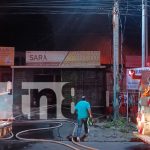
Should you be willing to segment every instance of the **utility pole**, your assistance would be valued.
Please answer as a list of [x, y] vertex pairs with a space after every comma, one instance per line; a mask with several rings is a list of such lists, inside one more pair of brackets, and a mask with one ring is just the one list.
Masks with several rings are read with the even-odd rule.
[[148, 60], [148, 22], [147, 7], [147, 0], [142, 0], [142, 67], [145, 67]]
[[113, 15], [113, 81], [114, 79], [113, 86], [113, 104], [114, 120], [116, 120], [119, 116], [119, 104], [118, 100], [119, 86], [119, 4], [118, 0], [114, 0]]

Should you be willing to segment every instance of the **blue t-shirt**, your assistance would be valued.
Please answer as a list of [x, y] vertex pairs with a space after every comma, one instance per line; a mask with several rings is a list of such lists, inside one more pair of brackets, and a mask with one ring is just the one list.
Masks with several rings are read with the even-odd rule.
[[83, 119], [88, 118], [89, 115], [88, 110], [89, 108], [90, 110], [90, 106], [89, 102], [88, 102], [85, 100], [81, 100], [76, 104], [75, 109], [76, 110], [78, 115], [78, 119]]

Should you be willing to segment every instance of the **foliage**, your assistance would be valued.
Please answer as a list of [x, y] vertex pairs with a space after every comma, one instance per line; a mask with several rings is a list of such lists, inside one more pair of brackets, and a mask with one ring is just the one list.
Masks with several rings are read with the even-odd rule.
[[105, 123], [104, 126], [106, 128], [113, 128], [117, 129], [122, 132], [128, 132], [133, 129], [130, 128], [132, 128], [128, 123], [126, 119], [122, 118], [119, 118], [119, 119], [111, 121]]

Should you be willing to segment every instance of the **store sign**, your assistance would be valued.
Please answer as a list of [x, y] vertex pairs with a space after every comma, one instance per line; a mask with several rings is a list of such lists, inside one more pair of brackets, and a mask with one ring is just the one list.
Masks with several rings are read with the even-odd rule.
[[63, 62], [62, 65], [65, 66], [93, 66], [91, 65], [99, 66], [100, 64], [100, 51], [69, 51], [69, 52], [67, 56]]
[[150, 70], [150, 67], [145, 67], [141, 68], [137, 68], [127, 69], [126, 74], [126, 85], [128, 90], [138, 90], [139, 88], [139, 84], [141, 79], [141, 75], [143, 70]]
[[10, 66], [14, 65], [14, 47], [0, 47], [0, 66]]
[[35, 66], [39, 65], [46, 66], [44, 65], [55, 66], [69, 67], [80, 66], [87, 66], [94, 65], [99, 66], [100, 64], [100, 51], [27, 51], [26, 54], [26, 65], [35, 65]]
[[26, 65], [49, 65], [56, 66], [60, 65], [60, 64], [64, 59], [67, 54], [67, 51], [27, 51], [26, 54]]

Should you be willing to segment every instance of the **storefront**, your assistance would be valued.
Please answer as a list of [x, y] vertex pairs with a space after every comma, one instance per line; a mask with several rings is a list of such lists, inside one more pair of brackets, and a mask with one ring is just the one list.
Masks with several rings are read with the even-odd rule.
[[[85, 95], [87, 99], [92, 105], [92, 109], [95, 114], [100, 113], [104, 113], [105, 109], [106, 102], [105, 98], [106, 92], [106, 75], [105, 66], [101, 66], [99, 62], [99, 64], [88, 64], [91, 62], [88, 60], [87, 66], [84, 61], [84, 59], [82, 56], [82, 62], [75, 64], [77, 62], [72, 62], [68, 65], [62, 65], [65, 63], [56, 62], [53, 58], [53, 63], [51, 60], [51, 65], [47, 65], [48, 62], [44, 62], [44, 66], [42, 63], [38, 64], [40, 60], [37, 61], [38, 57], [40, 59], [45, 58], [42, 56], [32, 56], [32, 58], [35, 58], [38, 63], [31, 63], [25, 66], [13, 66], [12, 68], [13, 76], [13, 80], [14, 112], [22, 113], [22, 98], [26, 95], [30, 96], [30, 103], [29, 101], [31, 107], [37, 107], [41, 106], [40, 98], [43, 96], [46, 96], [48, 106], [56, 105], [56, 107], [51, 107], [48, 111], [48, 117], [52, 117], [57, 118], [57, 109], [61, 109], [63, 116], [67, 118], [72, 118], [74, 114], [71, 114], [71, 102], [74, 101], [76, 102], [82, 97], [80, 96]], [[60, 92], [63, 98], [60, 104], [57, 95], [59, 94], [51, 87], [50, 89], [50, 84], [54, 84], [55, 82], [55, 86], [63, 83], [62, 87]], [[37, 87], [25, 89], [23, 86], [24, 83], [31, 84], [39, 83], [43, 84], [43, 87], [39, 89]], [[74, 93], [72, 96], [71, 91], [73, 87]], [[68, 64], [68, 62], [65, 62], [63, 58], [62, 61]], [[86, 61], [88, 59], [86, 54]], [[66, 55], [70, 57], [68, 53]], [[58, 102], [60, 105], [62, 106], [58, 106]], [[65, 56], [65, 58], [70, 59]], [[31, 110], [31, 109], [27, 111], [29, 112]], [[54, 53], [53, 56], [54, 59]]]

